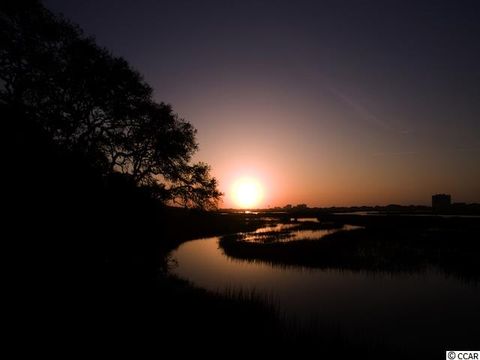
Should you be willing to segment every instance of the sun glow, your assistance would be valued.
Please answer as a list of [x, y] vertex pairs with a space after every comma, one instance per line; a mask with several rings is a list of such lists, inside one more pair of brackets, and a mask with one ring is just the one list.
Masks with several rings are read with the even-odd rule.
[[245, 209], [257, 207], [260, 203], [263, 197], [263, 189], [260, 183], [256, 179], [248, 178], [241, 178], [234, 183], [233, 188], [233, 195], [235, 203], [241, 208], [245, 208]]

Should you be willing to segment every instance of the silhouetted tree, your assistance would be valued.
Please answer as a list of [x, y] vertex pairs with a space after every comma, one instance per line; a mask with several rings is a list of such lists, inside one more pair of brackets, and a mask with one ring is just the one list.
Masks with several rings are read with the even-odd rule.
[[195, 138], [196, 131], [192, 125], [175, 114], [170, 105], [155, 102], [152, 97], [152, 89], [124, 59], [114, 56], [105, 49], [97, 46], [93, 38], [86, 37], [79, 28], [60, 16], [53, 15], [37, 1], [4, 1], [0, 7], [0, 105], [4, 114], [10, 114], [9, 122], [25, 119], [36, 123], [58, 144], [66, 150], [81, 153], [106, 175], [116, 171], [130, 175], [137, 185], [150, 188], [155, 197], [165, 202], [171, 202], [190, 207], [213, 208], [222, 194], [217, 189], [217, 181], [209, 175], [209, 167], [202, 163], [191, 165], [191, 158], [198, 148]]

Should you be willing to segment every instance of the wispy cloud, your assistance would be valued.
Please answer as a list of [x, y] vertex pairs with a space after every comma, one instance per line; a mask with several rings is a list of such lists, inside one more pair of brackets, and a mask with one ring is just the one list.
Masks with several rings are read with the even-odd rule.
[[405, 135], [410, 134], [411, 131], [406, 129], [399, 129], [395, 128], [371, 112], [372, 111], [358, 101], [338, 89], [333, 87], [329, 87], [330, 92], [339, 99], [350, 108], [357, 114], [366, 122], [377, 127], [379, 127], [385, 130], [391, 131]]
[[383, 152], [378, 152], [371, 154], [376, 157], [389, 156], [409, 156], [416, 155], [419, 153], [415, 151], [394, 151], [388, 152], [390, 151], [387, 151]]

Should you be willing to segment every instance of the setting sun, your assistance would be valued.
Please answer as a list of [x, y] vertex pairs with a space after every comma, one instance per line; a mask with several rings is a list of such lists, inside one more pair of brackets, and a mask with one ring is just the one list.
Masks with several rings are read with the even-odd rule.
[[261, 184], [257, 180], [250, 178], [243, 178], [236, 181], [233, 186], [233, 195], [236, 205], [242, 208], [251, 208], [255, 207], [259, 205], [263, 197], [263, 190]]

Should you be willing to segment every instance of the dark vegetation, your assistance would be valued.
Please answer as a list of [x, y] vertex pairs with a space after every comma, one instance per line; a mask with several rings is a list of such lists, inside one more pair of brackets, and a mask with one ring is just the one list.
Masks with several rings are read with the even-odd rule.
[[302, 224], [294, 230], [305, 229], [338, 227], [341, 222], [363, 226], [362, 229], [335, 232], [317, 240], [298, 240], [291, 242], [276, 241], [288, 236], [288, 230], [270, 234], [271, 239], [256, 242], [244, 241], [246, 234], [223, 235], [220, 244], [226, 254], [233, 257], [251, 260], [260, 260], [282, 266], [300, 266], [322, 268], [338, 268], [358, 271], [409, 272], [424, 270], [429, 267], [435, 267], [450, 275], [455, 275], [465, 280], [480, 281], [480, 272], [478, 265], [480, 254], [480, 223], [478, 219], [466, 218], [419, 217], [407, 216], [366, 216], [344, 215], [320, 215], [327, 224], [319, 223]]

